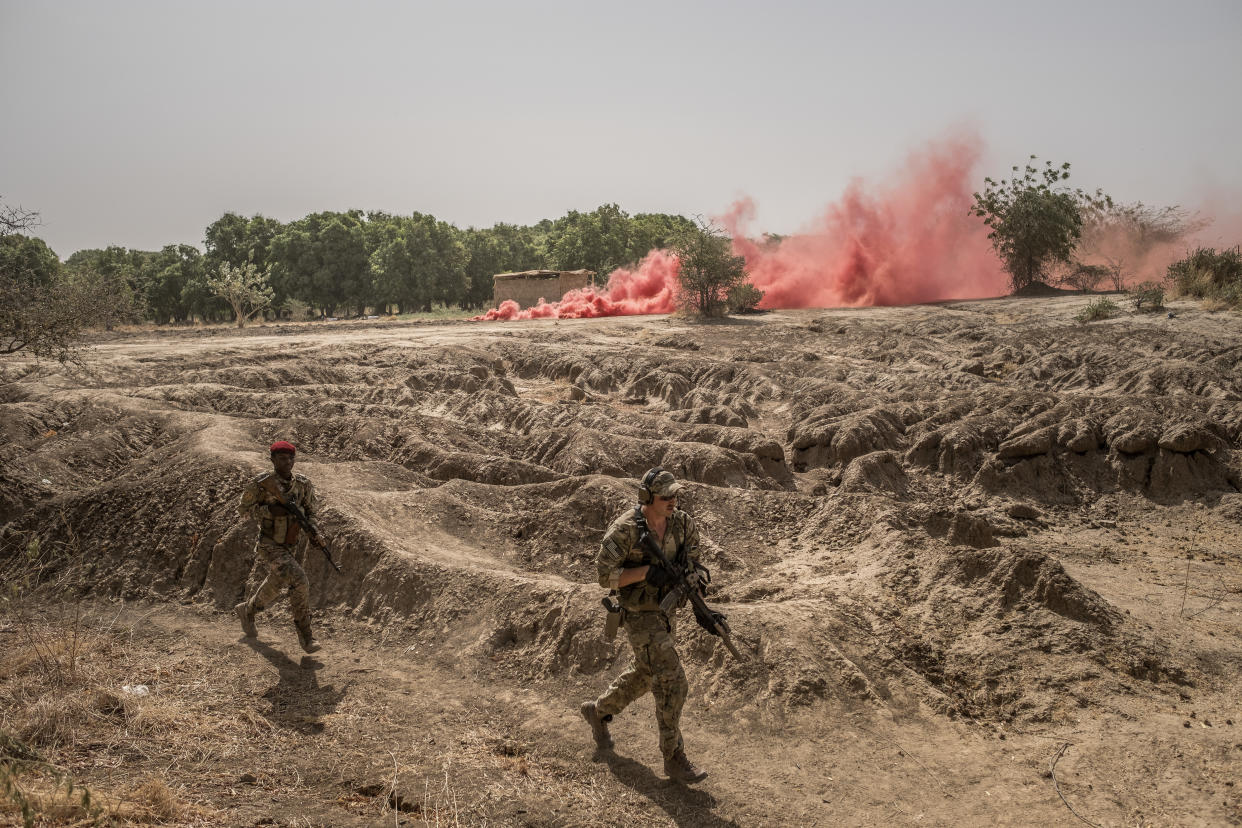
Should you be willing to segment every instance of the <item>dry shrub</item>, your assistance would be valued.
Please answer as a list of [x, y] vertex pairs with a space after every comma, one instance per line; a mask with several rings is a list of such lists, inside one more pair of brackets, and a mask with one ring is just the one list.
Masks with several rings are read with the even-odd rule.
[[134, 805], [136, 811], [147, 815], [157, 821], [171, 821], [181, 819], [186, 809], [184, 804], [177, 799], [162, 779], [151, 777], [126, 797], [127, 802]]
[[[116, 821], [122, 824], [156, 824], [188, 821], [204, 814], [202, 809], [181, 801], [161, 778], [151, 777], [141, 785], [130, 789], [118, 796], [95, 789], [89, 792], [77, 785], [67, 784], [64, 778], [46, 774], [28, 774], [22, 778], [22, 793], [33, 825], [112, 824]], [[0, 799], [0, 824], [5, 824], [3, 817], [7, 810], [21, 812], [20, 804]]]
[[17, 725], [15, 729], [20, 740], [34, 746], [55, 748], [75, 744], [76, 732], [89, 718], [86, 700], [77, 694], [44, 696], [16, 715]]
[[129, 730], [138, 734], [152, 736], [166, 736], [176, 732], [178, 725], [178, 712], [176, 708], [163, 705], [160, 700], [147, 697], [140, 704], [136, 705], [137, 709], [129, 719]]

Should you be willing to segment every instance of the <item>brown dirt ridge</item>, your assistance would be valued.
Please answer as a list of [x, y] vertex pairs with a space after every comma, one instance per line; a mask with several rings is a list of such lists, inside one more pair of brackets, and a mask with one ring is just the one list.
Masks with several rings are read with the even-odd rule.
[[[0, 573], [16, 584], [36, 536], [39, 579], [58, 585], [1, 616], [0, 729], [24, 737], [84, 784], [117, 793], [116, 818], [190, 824], [455, 824], [536, 825], [1071, 824], [1126, 825], [1242, 825], [1242, 708], [1242, 318], [1176, 302], [1174, 316], [1134, 314], [1086, 325], [1074, 320], [1088, 297], [1056, 295], [899, 308], [785, 311], [704, 324], [674, 317], [464, 324], [310, 325], [227, 334], [147, 333], [101, 339], [78, 366], [19, 361], [0, 364]], [[629, 658], [624, 645], [606, 643], [593, 558], [604, 527], [634, 498], [636, 477], [660, 464], [688, 483], [685, 506], [701, 524], [714, 593], [751, 660], [740, 664], [692, 623], [682, 623], [680, 645], [692, 686], [685, 713], [687, 752], [713, 775], [693, 790], [662, 781], [649, 703], [619, 717], [616, 755], [594, 756], [576, 704], [598, 693]], [[281, 612], [260, 616], [260, 644], [243, 644], [228, 609], [255, 585], [253, 531], [235, 518], [242, 483], [267, 467], [265, 445], [291, 439], [326, 505], [323, 523], [344, 574], [334, 575], [313, 549], [305, 560], [325, 651], [303, 661]], [[50, 683], [33, 643], [61, 640], [67, 605], [82, 610], [83, 667]], [[197, 734], [197, 753], [160, 733], [180, 727]], [[77, 698], [62, 722], [47, 711]], [[141, 697], [120, 690], [136, 681], [152, 689]]]

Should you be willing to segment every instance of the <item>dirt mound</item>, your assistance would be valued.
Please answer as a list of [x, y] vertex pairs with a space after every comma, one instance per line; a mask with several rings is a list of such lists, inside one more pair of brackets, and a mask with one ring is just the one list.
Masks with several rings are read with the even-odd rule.
[[773, 313], [744, 325], [704, 326], [663, 319], [511, 327], [419, 326], [267, 337], [113, 341], [80, 368], [43, 365], [12, 372], [0, 400], [0, 519], [6, 539], [1, 567], [13, 567], [33, 537], [50, 551], [47, 569], [99, 594], [197, 599], [228, 608], [252, 582], [252, 530], [237, 523], [235, 508], [241, 483], [267, 466], [262, 447], [275, 438], [291, 439], [325, 500], [324, 522], [346, 575], [332, 576], [313, 553], [306, 559], [316, 604], [401, 626], [428, 646], [491, 665], [524, 683], [599, 673], [623, 656], [602, 643], [594, 560], [602, 530], [634, 498], [636, 477], [660, 464], [688, 483], [683, 505], [699, 519], [719, 601], [754, 660], [744, 667], [726, 656], [716, 640], [685, 623], [684, 648], [696, 691], [724, 708], [756, 707], [772, 715], [819, 704], [872, 705], [909, 716], [920, 710], [1002, 719], [1057, 717], [1071, 702], [1108, 707], [1114, 693], [1169, 693], [1201, 677], [1191, 659], [1171, 656], [1152, 609], [1091, 568], [1143, 560], [1122, 527], [1194, 507], [1197, 525], [1237, 527], [1242, 413], [1236, 322], [1181, 313], [1175, 326], [1142, 316], [1091, 327], [1074, 322], [1076, 298], [880, 310]]

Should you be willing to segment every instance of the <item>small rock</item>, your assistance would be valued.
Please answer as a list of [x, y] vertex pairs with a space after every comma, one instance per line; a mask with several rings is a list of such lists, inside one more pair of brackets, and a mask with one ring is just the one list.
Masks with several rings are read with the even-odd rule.
[[1027, 504], [1020, 503], [1010, 504], [1006, 511], [1009, 516], [1016, 519], [1029, 520], [1038, 520], [1041, 516], [1041, 512], [1034, 507]]
[[1184, 720], [1183, 727], [1186, 728], [1190, 728], [1191, 724], [1189, 720], [1185, 721]]
[[256, 784], [258, 780], [256, 776], [250, 773], [245, 773], [240, 776], [238, 781], [242, 784]]

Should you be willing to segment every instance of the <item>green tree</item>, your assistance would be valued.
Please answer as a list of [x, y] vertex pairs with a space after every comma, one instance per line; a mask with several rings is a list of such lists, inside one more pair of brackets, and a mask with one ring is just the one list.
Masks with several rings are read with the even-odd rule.
[[479, 229], [471, 228], [459, 232], [458, 237], [467, 252], [464, 307], [479, 308], [491, 302], [494, 291], [493, 277], [499, 273], [551, 268], [542, 247], [546, 230], [536, 227], [499, 223], [490, 228]]
[[558, 222], [548, 238], [550, 261], [553, 269], [562, 270], [589, 269], [602, 277], [628, 262], [630, 247], [630, 217], [615, 204], [606, 204], [589, 213], [571, 211]]
[[706, 223], [680, 234], [673, 242], [672, 248], [679, 260], [680, 305], [705, 317], [722, 316], [727, 310], [727, 298], [732, 291], [745, 282], [745, 261], [743, 257], [733, 255], [731, 238], [713, 225]]
[[116, 311], [113, 319], [105, 327], [111, 328], [113, 324], [137, 319], [147, 315], [139, 283], [141, 273], [152, 253], [113, 245], [103, 249], [86, 249], [77, 251], [65, 261], [69, 280], [92, 284], [96, 290], [110, 291], [114, 296], [113, 306]]
[[187, 288], [193, 284], [204, 279], [206, 274], [202, 252], [190, 245], [166, 245], [161, 251], [147, 257], [137, 275], [137, 286], [147, 317], [160, 324], [187, 321], [193, 312], [187, 299]]
[[20, 283], [33, 286], [50, 287], [57, 281], [61, 274], [61, 263], [56, 254], [40, 239], [16, 233], [0, 236], [0, 272]]
[[430, 311], [435, 303], [464, 305], [467, 300], [467, 267], [469, 252], [459, 237], [456, 228], [429, 215], [415, 213], [410, 217], [391, 222], [383, 233], [379, 245], [370, 256], [375, 295], [383, 302], [399, 305], [402, 311], [422, 310]]
[[273, 238], [270, 252], [272, 281], [281, 302], [286, 297], [297, 298], [323, 309], [328, 316], [336, 315], [337, 310], [352, 307], [360, 309], [374, 300], [370, 255], [363, 214], [358, 210], [344, 213], [327, 212], [311, 214], [300, 220], [288, 224]]
[[247, 321], [271, 307], [274, 299], [274, 292], [270, 284], [270, 270], [260, 271], [251, 261], [238, 268], [223, 262], [216, 273], [209, 276], [207, 282], [210, 290], [229, 304], [233, 311], [239, 328], [244, 327]]
[[635, 264], [651, 251], [657, 249], [668, 249], [678, 237], [696, 228], [693, 221], [683, 216], [659, 213], [636, 214], [631, 221], [627, 251], [624, 264]]
[[508, 271], [506, 245], [492, 230], [468, 228], [462, 235], [462, 242], [468, 255], [466, 267], [466, 287], [465, 306], [475, 308], [482, 307], [490, 302], [494, 293], [494, 283], [493, 278], [496, 274]]
[[[975, 192], [973, 214], [982, 218], [990, 229], [989, 238], [1009, 273], [1013, 291], [1017, 292], [1038, 281], [1044, 281], [1051, 265], [1070, 262], [1082, 231], [1082, 205], [1105, 205], [1112, 201], [1097, 191], [1095, 195], [1058, 186], [1071, 175], [1068, 161], [1056, 168], [1050, 160], [1041, 169], [1028, 162], [1022, 170], [1013, 166], [1013, 178], [998, 182], [986, 177], [983, 193]], [[1029, 162], [1037, 161], [1036, 156], [1032, 155]]]
[[[206, 318], [219, 315], [227, 309], [206, 286], [206, 278], [219, 272], [220, 265], [226, 263], [238, 268], [252, 262], [261, 272], [272, 265], [271, 243], [284, 227], [280, 221], [260, 214], [247, 217], [229, 211], [207, 227], [204, 238], [203, 275], [186, 284], [184, 300], [192, 312]], [[274, 282], [277, 304], [282, 303], [287, 297]]]
[[282, 224], [278, 220], [257, 214], [248, 218], [229, 211], [207, 227], [205, 233], [204, 243], [206, 251], [204, 265], [208, 272], [217, 274], [220, 264], [227, 263], [237, 268], [249, 262], [254, 263], [261, 272], [269, 266], [272, 241], [282, 228]]

